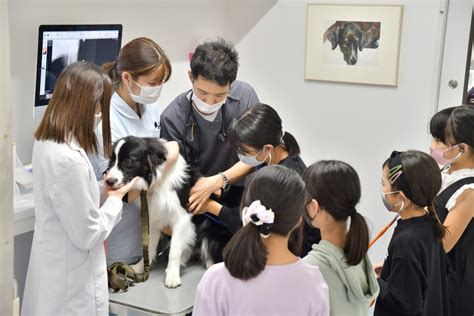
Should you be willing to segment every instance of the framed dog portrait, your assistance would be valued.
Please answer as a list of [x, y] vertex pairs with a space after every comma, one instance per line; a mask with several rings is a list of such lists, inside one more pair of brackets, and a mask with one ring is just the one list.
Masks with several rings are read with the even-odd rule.
[[306, 58], [305, 67], [305, 79], [356, 83], [397, 86], [398, 78], [399, 50], [402, 24], [403, 6], [372, 6], [350, 5], [331, 5], [309, 4], [307, 10]]

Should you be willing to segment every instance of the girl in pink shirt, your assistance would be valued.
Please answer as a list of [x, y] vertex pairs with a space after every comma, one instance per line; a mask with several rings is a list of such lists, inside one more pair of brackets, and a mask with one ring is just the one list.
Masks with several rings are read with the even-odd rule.
[[246, 188], [242, 202], [242, 220], [244, 225], [233, 237], [224, 250], [224, 263], [215, 264], [206, 272], [198, 286], [193, 315], [329, 315], [328, 287], [318, 268], [305, 263], [288, 249], [288, 240], [291, 232], [301, 224], [304, 207], [305, 193], [304, 183], [296, 172], [282, 166], [272, 165], [259, 171]]

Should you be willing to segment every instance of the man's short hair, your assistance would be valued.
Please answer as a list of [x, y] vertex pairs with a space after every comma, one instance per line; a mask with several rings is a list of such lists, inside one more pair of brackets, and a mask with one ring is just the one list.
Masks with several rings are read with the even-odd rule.
[[219, 37], [216, 41], [207, 41], [197, 47], [191, 59], [191, 69], [193, 78], [198, 78], [199, 76], [223, 86], [230, 84], [236, 79], [238, 68], [238, 54], [233, 45], [233, 44]]

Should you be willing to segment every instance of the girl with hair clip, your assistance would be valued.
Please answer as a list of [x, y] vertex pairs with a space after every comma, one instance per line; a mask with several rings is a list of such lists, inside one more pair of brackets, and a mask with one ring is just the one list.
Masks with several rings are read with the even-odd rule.
[[401, 213], [389, 245], [387, 254], [379, 279], [380, 292], [376, 302], [374, 315], [421, 315], [426, 316], [449, 315], [446, 262], [446, 256], [441, 242], [445, 234], [446, 229], [437, 218], [433, 204], [435, 198], [441, 187], [441, 177], [438, 166], [428, 154], [417, 151], [398, 152], [394, 151], [383, 165], [382, 188], [382, 199], [388, 211]]
[[[124, 137], [132, 135], [139, 137], [160, 137], [160, 108], [158, 101], [163, 86], [169, 79], [171, 75], [171, 64], [163, 49], [150, 38], [140, 37], [128, 42], [120, 51], [116, 61], [104, 64], [102, 68], [112, 80], [114, 91], [110, 103], [110, 120], [111, 144]], [[132, 203], [127, 203], [138, 197], [138, 192], [131, 192], [125, 199], [122, 221], [115, 227], [107, 241], [107, 266], [117, 262], [132, 264], [138, 262], [142, 257], [141, 222], [139, 205]], [[103, 173], [107, 170], [109, 157], [100, 154], [91, 158], [94, 166], [97, 179], [101, 179]], [[165, 144], [168, 152], [166, 166], [171, 167], [178, 157], [179, 148], [176, 142], [169, 142]], [[100, 124], [96, 130], [99, 141], [99, 148], [103, 148], [105, 144], [101, 142], [102, 128]], [[141, 266], [136, 266], [137, 273], [141, 273]]]
[[[240, 160], [244, 163], [258, 169], [266, 165], [272, 165], [276, 164], [296, 171], [301, 175], [307, 167], [300, 156], [300, 148], [295, 138], [288, 132], [283, 130], [282, 121], [275, 109], [268, 105], [260, 103], [252, 107], [239, 117], [234, 124], [230, 136], [231, 142], [236, 149]], [[305, 256], [311, 249], [312, 245], [319, 242], [321, 238], [319, 229], [311, 227], [306, 223], [303, 223], [302, 231], [297, 229], [290, 239], [290, 245], [293, 252], [298, 255]], [[235, 222], [240, 226], [240, 220], [238, 216], [238, 212], [229, 213], [233, 216]], [[303, 234], [302, 244], [298, 245], [296, 240], [299, 234]]]
[[474, 315], [474, 265], [474, 132], [474, 106], [461, 106], [442, 110], [433, 116], [430, 123], [430, 130], [433, 140], [431, 147], [431, 154], [440, 165], [444, 166], [442, 170], [442, 186], [435, 203], [437, 215], [449, 231], [443, 238], [444, 249], [447, 253], [449, 264], [448, 284], [451, 315]]
[[[378, 295], [379, 287], [372, 265], [367, 254], [369, 239], [369, 234], [367, 224], [364, 218], [356, 209], [361, 196], [360, 180], [355, 170], [349, 165], [340, 161], [329, 160], [317, 162], [309, 167], [305, 172], [303, 178], [306, 184], [306, 190], [312, 199], [306, 204], [305, 220], [312, 226], [318, 227], [321, 231], [322, 239], [303, 260], [319, 268], [329, 287], [331, 315], [368, 315], [370, 303]], [[350, 225], [348, 230], [348, 219], [350, 219]]]
[[193, 312], [195, 316], [206, 315], [329, 315], [328, 288], [318, 268], [305, 263], [288, 249], [288, 240], [292, 231], [301, 223], [304, 206], [304, 183], [295, 171], [279, 166], [269, 166], [258, 172], [245, 189], [242, 204], [242, 218], [244, 225], [233, 237], [224, 250], [224, 263], [216, 264], [207, 270], [198, 286]]
[[34, 178], [35, 228], [22, 308], [22, 315], [108, 315], [108, 295], [105, 253], [103, 243], [113, 228], [121, 220], [122, 206], [122, 198], [135, 183], [137, 179], [114, 191], [105, 183], [105, 201], [100, 205], [101, 193], [87, 154], [97, 153], [98, 147], [94, 129], [103, 120], [103, 142], [110, 145], [104, 147], [106, 157], [111, 154], [109, 120], [109, 109], [112, 86], [110, 80], [96, 65], [84, 61], [68, 65], [61, 73], [55, 85], [54, 94], [36, 131], [32, 158], [35, 169]]

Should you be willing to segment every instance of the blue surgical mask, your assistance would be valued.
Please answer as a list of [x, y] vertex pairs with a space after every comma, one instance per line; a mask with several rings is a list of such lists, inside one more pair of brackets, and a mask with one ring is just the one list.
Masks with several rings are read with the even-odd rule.
[[[383, 203], [387, 210], [391, 212], [400, 212], [403, 210], [404, 206], [404, 201], [402, 200], [401, 202], [394, 204], [388, 201], [386, 195], [391, 194], [399, 193], [401, 191], [394, 191], [385, 193], [382, 188], [381, 193], [381, 195]], [[400, 207], [397, 211], [396, 207], [399, 206], [400, 204]]]
[[247, 165], [254, 167], [258, 166], [263, 163], [263, 162], [256, 159], [256, 156], [261, 152], [259, 152], [254, 156], [246, 156], [242, 154], [238, 153], [238, 157], [241, 162]]
[[238, 157], [240, 161], [247, 165], [254, 167], [256, 167], [266, 162], [268, 157], [270, 158], [269, 161], [270, 164], [271, 160], [271, 155], [269, 151], [267, 155], [263, 161], [261, 161], [257, 160], [256, 157], [264, 150], [263, 148], [254, 156], [246, 156], [242, 154], [238, 153]]

